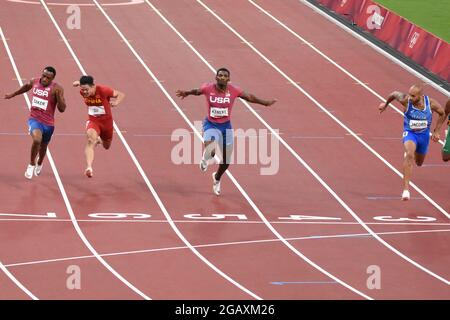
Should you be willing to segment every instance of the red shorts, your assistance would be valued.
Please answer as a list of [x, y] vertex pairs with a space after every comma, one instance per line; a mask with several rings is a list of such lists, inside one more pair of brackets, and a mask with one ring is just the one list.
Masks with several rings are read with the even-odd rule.
[[113, 136], [113, 121], [112, 119], [102, 120], [93, 119], [89, 119], [86, 123], [86, 130], [90, 129], [94, 129], [103, 141], [108, 141], [112, 140]]

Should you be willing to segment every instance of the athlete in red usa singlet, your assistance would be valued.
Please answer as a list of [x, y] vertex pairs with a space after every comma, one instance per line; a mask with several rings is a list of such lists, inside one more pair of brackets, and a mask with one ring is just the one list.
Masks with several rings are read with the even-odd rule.
[[66, 106], [64, 95], [64, 90], [60, 85], [53, 81], [56, 75], [56, 70], [50, 66], [43, 69], [41, 77], [32, 80], [13, 93], [5, 95], [5, 99], [10, 99], [20, 94], [27, 92], [32, 89], [32, 96], [29, 120], [28, 119], [29, 133], [33, 140], [31, 148], [31, 153], [30, 162], [26, 169], [25, 176], [28, 179], [32, 179], [33, 175], [37, 176], [41, 173], [43, 161], [45, 157], [48, 145], [54, 132], [54, 115], [56, 107], [61, 112], [65, 112]]
[[200, 165], [201, 172], [207, 171], [208, 161], [214, 157], [215, 153], [213, 141], [216, 141], [221, 149], [222, 153], [222, 162], [219, 166], [218, 170], [212, 174], [213, 182], [213, 191], [217, 196], [220, 195], [220, 180], [222, 176], [228, 168], [231, 161], [231, 157], [233, 141], [233, 132], [230, 119], [234, 103], [236, 98], [240, 98], [249, 102], [269, 106], [273, 105], [276, 101], [275, 99], [269, 100], [263, 100], [256, 97], [255, 95], [247, 93], [238, 87], [228, 83], [230, 80], [230, 71], [224, 67], [217, 70], [215, 79], [216, 83], [203, 84], [200, 88], [187, 91], [177, 90], [175, 94], [183, 99], [189, 95], [204, 95], [206, 99], [207, 115], [203, 122], [204, 140], [204, 144], [205, 150]]
[[86, 124], [87, 136], [87, 144], [85, 148], [85, 153], [87, 165], [85, 172], [85, 175], [90, 178], [93, 177], [93, 171], [92, 166], [94, 158], [94, 147], [98, 144], [102, 144], [106, 150], [110, 148], [113, 136], [113, 121], [111, 107], [114, 107], [121, 103], [121, 102], [125, 96], [122, 92], [115, 90], [106, 86], [94, 84], [94, 80], [92, 76], [82, 76], [79, 81], [76, 81], [72, 84], [76, 87], [80, 86], [80, 93], [83, 98], [88, 110], [88, 119]]

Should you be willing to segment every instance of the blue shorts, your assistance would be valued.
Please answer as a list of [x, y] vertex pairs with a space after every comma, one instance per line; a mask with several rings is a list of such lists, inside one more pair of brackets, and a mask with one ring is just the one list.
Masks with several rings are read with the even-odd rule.
[[416, 145], [416, 153], [422, 154], [426, 154], [427, 153], [430, 139], [430, 131], [429, 129], [422, 132], [418, 132], [406, 131], [403, 132], [403, 144], [407, 141], [413, 141]]
[[36, 129], [40, 130], [42, 133], [42, 143], [47, 144], [50, 142], [52, 135], [54, 131], [54, 126], [51, 126], [43, 124], [37, 120], [33, 118], [28, 119], [29, 133], [30, 134]]
[[224, 123], [215, 123], [208, 120], [206, 117], [203, 122], [203, 135], [204, 141], [215, 141], [221, 145], [222, 143], [226, 145], [233, 145], [233, 131], [230, 120]]

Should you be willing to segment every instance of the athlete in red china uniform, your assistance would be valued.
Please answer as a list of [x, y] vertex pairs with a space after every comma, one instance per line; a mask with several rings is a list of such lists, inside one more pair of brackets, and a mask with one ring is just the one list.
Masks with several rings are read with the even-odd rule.
[[113, 136], [113, 121], [111, 107], [115, 107], [121, 103], [125, 96], [122, 92], [118, 91], [106, 86], [94, 84], [94, 80], [92, 76], [82, 76], [79, 81], [74, 81], [73, 86], [80, 87], [80, 92], [88, 109], [88, 119], [86, 124], [87, 136], [87, 143], [85, 149], [85, 153], [87, 166], [85, 171], [85, 175], [90, 178], [93, 177], [93, 171], [92, 166], [94, 158], [94, 147], [98, 144], [102, 144], [106, 150], [110, 148]]
[[28, 119], [29, 133], [33, 140], [31, 148], [31, 153], [30, 162], [26, 169], [25, 176], [28, 179], [32, 179], [33, 175], [40, 176], [48, 145], [54, 132], [54, 115], [56, 107], [62, 113], [66, 110], [66, 105], [64, 97], [64, 90], [60, 85], [53, 81], [56, 75], [56, 71], [53, 67], [49, 66], [44, 68], [41, 77], [33, 79], [28, 83], [23, 85], [20, 89], [13, 93], [5, 95], [4, 99], [10, 99], [16, 96], [27, 92], [32, 89], [32, 97], [29, 120]]
[[224, 67], [217, 70], [215, 79], [216, 83], [203, 84], [200, 88], [187, 91], [177, 90], [175, 94], [183, 99], [189, 95], [204, 95], [206, 99], [207, 115], [203, 122], [203, 134], [205, 150], [200, 165], [201, 171], [206, 171], [208, 162], [215, 154], [213, 142], [216, 141], [221, 149], [223, 158], [218, 170], [212, 174], [213, 180], [213, 191], [216, 195], [220, 195], [220, 180], [222, 176], [228, 168], [231, 160], [232, 147], [233, 143], [233, 131], [230, 119], [233, 106], [236, 98], [240, 98], [252, 103], [257, 103], [266, 106], [272, 106], [277, 100], [264, 100], [257, 98], [254, 94], [247, 93], [235, 85], [229, 84], [230, 78], [230, 71]]

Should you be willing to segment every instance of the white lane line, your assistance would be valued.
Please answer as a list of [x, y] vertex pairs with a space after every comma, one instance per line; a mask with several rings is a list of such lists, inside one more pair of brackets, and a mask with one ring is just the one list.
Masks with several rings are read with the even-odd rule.
[[[170, 134], [133, 134], [133, 136], [140, 137], [172, 137], [172, 135]], [[76, 137], [80, 136], [85, 137], [87, 133], [56, 133], [52, 135], [55, 136], [67, 136], [71, 137], [72, 136]], [[30, 135], [26, 133], [12, 132], [0, 132], [0, 136], [27, 136]], [[122, 131], [122, 133], [127, 133], [127, 131]]]
[[[49, 160], [63, 198], [72, 222], [75, 229], [80, 238], [92, 254], [97, 258], [100, 263], [123, 283], [133, 291], [143, 298], [149, 300], [150, 298], [138, 289], [127, 280], [106, 262], [98, 253], [91, 244], [82, 231], [77, 221], [66, 192], [61, 179], [58, 172], [55, 164], [51, 155], [49, 155]], [[41, 0], [41, 2], [51, 20], [58, 31], [63, 38], [66, 45], [69, 45], [67, 41], [49, 9], [45, 2]], [[28, 106], [30, 106], [30, 103], [28, 99], [28, 96], [24, 95], [26, 97]], [[17, 76], [20, 77], [18, 74], [17, 72]]]
[[[195, 0], [203, 7], [244, 43], [249, 47], [268, 64], [300, 91], [312, 102], [344, 129], [359, 142], [401, 178], [403, 178], [403, 174], [400, 172], [378, 153], [353, 131], [335, 116], [331, 113], [312, 96], [305, 90], [295, 82], [285, 73], [240, 34], [218, 15], [200, 0]], [[410, 185], [429, 202], [437, 209], [449, 219], [450, 219], [450, 214], [440, 206], [416, 185], [410, 181]], [[276, 135], [280, 142], [299, 160], [299, 155], [279, 136], [273, 130], [262, 118], [258, 113], [253, 112], [256, 117], [272, 132]], [[251, 108], [247, 103], [246, 105]]]
[[[112, 3], [108, 3], [102, 4], [105, 6], [123, 6], [140, 4], [144, 3], [144, 0], [130, 0], [127, 2]], [[69, 6], [88, 7], [92, 7], [96, 6], [94, 4], [76, 3], [61, 3], [49, 2], [48, 5], [55, 6]], [[6, 0], [13, 3], [38, 5], [41, 3], [38, 1], [18, 0]]]
[[401, 141], [401, 137], [370, 137], [370, 139], [377, 140], [395, 140], [397, 142]]
[[[304, 255], [294, 247], [279, 234], [268, 221], [264, 215], [250, 198], [243, 188], [239, 184], [229, 170], [227, 170], [226, 174], [245, 198], [260, 218], [274, 235], [279, 239], [294, 253], [309, 264], [321, 272], [355, 293], [367, 299], [372, 299], [372, 298], [352, 287], [343, 281], [339, 279], [315, 263]], [[181, 116], [196, 134], [199, 139], [203, 141], [203, 139], [201, 135], [167, 91], [159, 82], [157, 78], [136, 51], [126, 39], [120, 30], [114, 25], [115, 29], [147, 72], [155, 81], [171, 103], [178, 111]], [[161, 17], [172, 29], [175, 32], [180, 36], [183, 41], [193, 48], [191, 44], [187, 41], [159, 11], [156, 7], [148, 1], [145, 2], [151, 7], [153, 11]], [[278, 138], [280, 135], [272, 130], [272, 134], [276, 134]], [[206, 60], [204, 61], [212, 68]]]
[[[374, 95], [379, 98], [383, 103], [387, 100], [382, 96], [367, 85], [369, 84], [363, 82], [329, 57], [306, 40], [270, 13], [252, 0], [247, 0], [249, 2], [267, 16], [269, 17], [281, 26], [296, 38], [310, 47], [314, 51], [345, 74], [367, 90]], [[396, 107], [392, 104], [389, 104], [390, 107], [398, 113], [403, 116], [403, 112]], [[439, 143], [444, 144], [443, 140], [439, 140]]]
[[[273, 129], [244, 101], [245, 104], [260, 121], [266, 126], [291, 153], [322, 185], [361, 225], [366, 230], [374, 236], [379, 242], [405, 260], [435, 278], [449, 285], [450, 281], [434, 273], [420, 264], [408, 257], [375, 234], [360, 218], [325, 182]], [[297, 88], [317, 106], [325, 112], [334, 120], [339, 124], [349, 133], [353, 136], [402, 178], [402, 174], [383, 158], [356, 134], [327, 110], [316, 100], [301, 87], [297, 84], [250, 43], [226, 22], [200, 0], [196, 0], [199, 4], [209, 12], [227, 28], [277, 71], [287, 80], [293, 84]], [[450, 219], [450, 215], [415, 185], [411, 182], [410, 184], [423, 196], [448, 218]], [[189, 42], [185, 42], [214, 73], [215, 69], [197, 52]], [[169, 21], [164, 17], [167, 24], [184, 40], [186, 39], [171, 25]], [[156, 13], [162, 17], [162, 15], [155, 7], [151, 5]], [[148, 0], [145, 1], [150, 5]], [[271, 230], [274, 228], [270, 226]]]
[[39, 300], [36, 296], [21, 283], [7, 268], [1, 261], [0, 264], [0, 269], [5, 273], [7, 277], [13, 281], [16, 286], [17, 286], [24, 292], [32, 299], [35, 300]]
[[[115, 121], [113, 124], [115, 131], [119, 137], [135, 165], [152, 194], [170, 225], [177, 235], [191, 250], [195, 255], [218, 274], [240, 289], [254, 298], [260, 300], [262, 299], [227, 275], [208, 260], [195, 249], [182, 234], [173, 222], [170, 215], [156, 192], [156, 191], [142, 168], [135, 155], [128, 144], [117, 125]], [[46, 8], [47, 12], [69, 51], [80, 70], [83, 74], [87, 74], [64, 34], [43, 0], [40, 0]], [[114, 27], [114, 24], [104, 10], [102, 6], [100, 6], [98, 2], [94, 0], [96, 6]], [[123, 37], [124, 42], [129, 44], [128, 40]], [[142, 293], [147, 299], [151, 299], [147, 297]]]
[[[0, 269], [24, 292], [31, 298], [34, 300], [38, 300], [39, 299], [19, 281], [18, 280], [0, 261]], [[18, 76], [18, 71], [16, 66], [12, 55], [10, 49], [8, 45], [2, 28], [0, 26], [0, 33], [2, 40], [2, 41], [7, 52], [8, 57], [17, 76], [17, 79], [22, 87], [23, 83], [20, 76]], [[24, 95], [26, 98], [28, 103], [29, 103], [28, 98], [24, 93]]]
[[[163, 204], [152, 184], [150, 182], [145, 172], [139, 163], [135, 155], [122, 135], [119, 134], [127, 150], [145, 182], [155, 198], [168, 222], [177, 235], [190, 249], [196, 256], [218, 274], [241, 290], [258, 300], [262, 300], [262, 298], [235, 280], [229, 276], [200, 253], [187, 239], [181, 232], [173, 221], [168, 211]], [[105, 11], [101, 5], [95, 0], [92, 1], [97, 5], [97, 7], [108, 21], [124, 42], [132, 51], [141, 63], [144, 63], [140, 56], [134, 50], [130, 43], [125, 37]], [[163, 87], [160, 80], [155, 77], [152, 78], [161, 89]], [[194, 131], [196, 130], [194, 126]]]
[[[77, 219], [78, 222], [93, 222], [126, 223], [167, 223], [167, 220], [147, 220], [111, 219]], [[176, 223], [192, 223], [235, 224], [264, 224], [264, 221], [253, 221], [249, 220], [245, 221], [242, 220], [236, 221], [201, 220], [172, 220]], [[286, 225], [293, 224], [291, 225], [300, 224], [323, 225], [361, 225], [357, 222], [322, 222], [300, 221], [269, 221], [269, 223], [274, 224]], [[450, 223], [441, 223], [427, 222], [423, 223], [415, 222], [364, 222], [369, 225], [393, 225], [405, 226], [409, 225], [432, 226], [450, 226]], [[0, 223], [3, 221], [12, 221], [16, 222], [20, 221], [27, 222], [31, 221], [36, 222], [71, 222], [71, 219], [57, 219], [51, 218], [33, 219], [0, 218]]]
[[339, 139], [343, 139], [346, 137], [340, 136], [289, 136], [286, 138], [297, 139], [302, 139], [307, 140], [312, 139], [310, 140], [322, 139], [326, 140], [335, 139], [333, 140]]
[[298, 1], [312, 9], [324, 17], [328, 20], [356, 38], [373, 48], [377, 52], [389, 59], [413, 75], [420, 79], [424, 82], [432, 86], [438, 91], [445, 95], [450, 95], [450, 92], [441, 87], [437, 84], [423, 75], [412, 68], [397, 58], [393, 56], [387, 52], [363, 37], [344, 24], [336, 20], [324, 12], [305, 0], [298, 0]]
[[[356, 238], [360, 237], [371, 238], [370, 233], [359, 233], [355, 234], [339, 234], [335, 235], [313, 236], [299, 237], [285, 238], [289, 241], [310, 240], [315, 240], [337, 238]], [[168, 247], [152, 249], [135, 250], [101, 254], [102, 257], [137, 254], [168, 251], [186, 249], [190, 249], [186, 246], [177, 246], [175, 247]], [[199, 248], [218, 247], [238, 245], [255, 244], [278, 242], [281, 241], [277, 238], [272, 239], [240, 241], [219, 243], [210, 244], [196, 245], [193, 247]], [[73, 260], [95, 258], [91, 255], [87, 255], [83, 256], [77, 256], [62, 258], [42, 260], [8, 264], [6, 267], [16, 267], [36, 264], [40, 264]], [[450, 232], [450, 229], [443, 229], [439, 230], [423, 230], [409, 231], [387, 232], [382, 232], [376, 234], [380, 235], [393, 235], [414, 234], [433, 233]]]
[[424, 164], [421, 166], [426, 167], [450, 167], [450, 165], [448, 164], [443, 164], [445, 163], [439, 164], [427, 163], [429, 164]]

